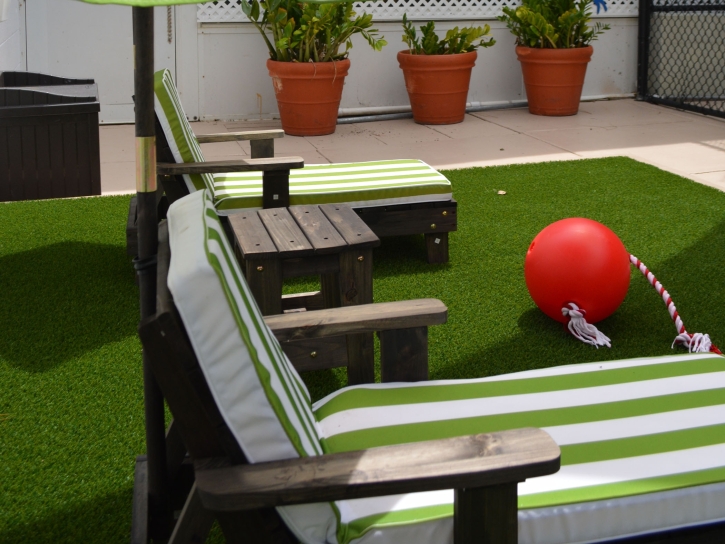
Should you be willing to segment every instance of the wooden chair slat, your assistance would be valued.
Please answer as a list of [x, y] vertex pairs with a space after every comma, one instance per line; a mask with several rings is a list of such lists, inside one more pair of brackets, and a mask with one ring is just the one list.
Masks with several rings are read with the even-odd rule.
[[251, 259], [268, 257], [277, 254], [277, 247], [264, 226], [256, 211], [246, 211], [229, 216], [229, 221], [235, 234], [236, 242], [241, 246], [245, 259]]
[[265, 321], [280, 342], [353, 334], [436, 325], [447, 321], [447, 307], [438, 299], [418, 299], [416, 300], [371, 304], [355, 305], [308, 312], [266, 316]]
[[367, 248], [378, 247], [380, 244], [380, 240], [350, 207], [331, 204], [320, 205], [320, 209], [335, 227], [343, 238], [347, 241], [348, 245], [358, 248]]
[[310, 205], [308, 206], [294, 206], [289, 208], [289, 211], [307, 238], [317, 254], [323, 254], [332, 252], [336, 253], [340, 251], [340, 247], [347, 244], [346, 240], [341, 235], [326, 218], [317, 205]]
[[525, 428], [486, 434], [480, 434], [355, 451], [248, 465], [214, 468], [204, 460], [197, 461], [197, 486], [204, 505], [209, 509], [223, 511], [238, 511], [266, 507], [335, 500], [342, 500], [455, 488], [473, 488], [518, 482], [556, 472], [560, 466], [560, 449], [551, 437], [541, 429]]
[[314, 249], [290, 213], [287, 208], [273, 208], [269, 209], [261, 210], [257, 212], [264, 226], [275, 245], [280, 257], [290, 256], [301, 257], [314, 254]]
[[161, 162], [157, 163], [157, 173], [160, 175], [171, 175], [217, 173], [243, 172], [246, 171], [283, 171], [295, 168], [300, 168], [304, 167], [304, 160], [300, 157], [276, 157], [278, 158], [241, 159], [222, 161], [213, 161], [178, 163], [167, 163]]

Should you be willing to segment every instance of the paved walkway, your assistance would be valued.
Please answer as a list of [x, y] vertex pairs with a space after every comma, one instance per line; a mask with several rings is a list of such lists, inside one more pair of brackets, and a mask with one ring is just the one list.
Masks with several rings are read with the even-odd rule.
[[[403, 158], [419, 158], [439, 169], [615, 156], [628, 156], [725, 191], [725, 120], [700, 115], [627, 99], [581, 103], [579, 115], [568, 117], [544, 117], [532, 115], [525, 109], [511, 109], [468, 114], [462, 124], [438, 126], [417, 125], [410, 119], [339, 125], [333, 135], [313, 137], [285, 137], [274, 142], [276, 155], [301, 155], [308, 164]], [[134, 133], [132, 125], [101, 126], [102, 193], [134, 192], [135, 188]], [[245, 122], [211, 122], [191, 123], [197, 134], [281, 127], [278, 121], [249, 121]], [[201, 146], [207, 159], [222, 160], [249, 156], [249, 143], [226, 142]]]

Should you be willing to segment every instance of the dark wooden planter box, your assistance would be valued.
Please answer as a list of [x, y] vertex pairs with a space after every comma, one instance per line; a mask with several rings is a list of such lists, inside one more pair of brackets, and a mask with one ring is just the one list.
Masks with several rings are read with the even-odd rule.
[[100, 107], [95, 80], [77, 80], [25, 72], [0, 72], [0, 201], [10, 201], [100, 195], [99, 116]]

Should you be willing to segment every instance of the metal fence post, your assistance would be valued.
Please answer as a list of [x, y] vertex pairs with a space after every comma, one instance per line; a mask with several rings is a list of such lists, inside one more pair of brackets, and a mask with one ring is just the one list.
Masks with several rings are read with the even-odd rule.
[[638, 31], [638, 52], [637, 75], [637, 89], [636, 100], [642, 101], [646, 100], [647, 92], [647, 83], [649, 64], [650, 15], [650, 5], [653, 0], [639, 0]]

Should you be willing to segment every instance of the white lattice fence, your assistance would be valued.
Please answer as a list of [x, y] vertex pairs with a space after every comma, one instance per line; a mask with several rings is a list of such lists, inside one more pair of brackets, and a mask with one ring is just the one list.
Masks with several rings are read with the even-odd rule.
[[[375, 0], [370, 2], [356, 3], [356, 11], [371, 13], [376, 21], [400, 21], [405, 12], [410, 19], [440, 20], [493, 19], [499, 15], [503, 6], [512, 6], [520, 4], [520, 0]], [[240, 5], [241, 0], [218, 0], [214, 2], [198, 4], [197, 15], [198, 22], [206, 23], [223, 22], [246, 22], [247, 18], [242, 11]], [[636, 17], [638, 13], [638, 0], [608, 0], [608, 11], [600, 13], [598, 17]]]

